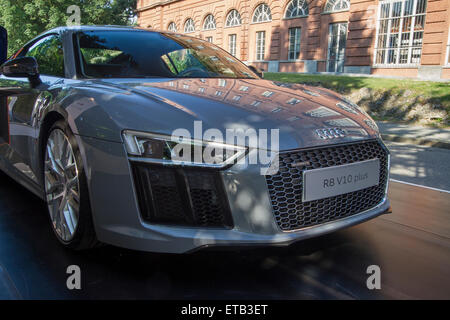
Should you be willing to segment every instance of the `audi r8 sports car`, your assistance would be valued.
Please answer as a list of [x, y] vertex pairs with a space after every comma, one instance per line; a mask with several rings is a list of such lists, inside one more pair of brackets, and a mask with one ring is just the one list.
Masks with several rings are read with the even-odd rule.
[[[388, 212], [390, 207], [387, 195], [389, 167], [389, 153], [381, 140], [376, 124], [358, 106], [329, 90], [300, 84], [285, 84], [261, 79], [256, 68], [247, 66], [220, 48], [206, 41], [180, 34], [125, 27], [101, 26], [58, 27], [35, 38], [2, 64], [0, 82], [0, 169], [47, 202], [51, 226], [57, 238], [64, 246], [75, 249], [87, 249], [102, 243], [144, 251], [182, 253], [210, 246], [285, 245], [354, 225]], [[228, 132], [244, 132], [244, 140], [228, 142]], [[269, 163], [250, 160], [262, 151], [269, 155]], [[265, 131], [267, 144], [260, 144]], [[255, 136], [259, 143], [252, 143]]]

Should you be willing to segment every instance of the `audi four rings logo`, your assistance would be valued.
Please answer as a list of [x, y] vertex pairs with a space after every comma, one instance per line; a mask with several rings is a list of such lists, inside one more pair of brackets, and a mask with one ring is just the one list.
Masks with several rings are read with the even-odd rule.
[[323, 129], [318, 129], [316, 130], [316, 134], [322, 139], [329, 139], [340, 138], [345, 137], [346, 133], [343, 129], [337, 128], [325, 128]]

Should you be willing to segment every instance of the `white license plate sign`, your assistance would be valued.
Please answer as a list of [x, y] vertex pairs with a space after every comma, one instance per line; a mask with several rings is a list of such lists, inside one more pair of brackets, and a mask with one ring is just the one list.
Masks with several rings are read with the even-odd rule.
[[312, 201], [335, 196], [360, 190], [374, 186], [379, 184], [380, 163], [379, 159], [373, 159], [371, 160], [363, 161], [345, 165], [309, 170], [303, 172], [303, 202]]

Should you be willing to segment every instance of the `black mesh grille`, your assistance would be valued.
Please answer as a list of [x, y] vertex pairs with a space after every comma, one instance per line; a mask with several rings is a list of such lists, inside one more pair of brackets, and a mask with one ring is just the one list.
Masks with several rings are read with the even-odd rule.
[[191, 169], [138, 164], [133, 163], [134, 176], [141, 214], [144, 220], [153, 223], [171, 224], [206, 227], [232, 227], [232, 220], [222, 181], [218, 172], [210, 170], [198, 169]]
[[[361, 143], [357, 143], [314, 149], [295, 151], [280, 154], [280, 169], [276, 175], [266, 177], [274, 214], [278, 226], [284, 231], [290, 231], [329, 222], [356, 214], [372, 208], [381, 203], [385, 196], [388, 173], [388, 151], [377, 141], [369, 141]], [[376, 186], [338, 196], [302, 203], [303, 183], [302, 179], [304, 170], [308, 170], [352, 163], [366, 160], [380, 158], [380, 183]], [[309, 162], [306, 166], [298, 167], [293, 167], [292, 163]]]

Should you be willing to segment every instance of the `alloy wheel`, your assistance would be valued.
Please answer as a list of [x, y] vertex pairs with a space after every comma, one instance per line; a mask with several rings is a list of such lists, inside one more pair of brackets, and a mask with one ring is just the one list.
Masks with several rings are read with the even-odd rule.
[[73, 239], [78, 226], [80, 205], [79, 188], [79, 181], [78, 170], [73, 149], [68, 138], [61, 129], [55, 129], [51, 132], [47, 141], [45, 159], [45, 168], [44, 175], [46, 196], [51, 222], [55, 232], [60, 239], [64, 242], [68, 242]]

